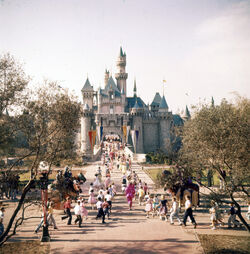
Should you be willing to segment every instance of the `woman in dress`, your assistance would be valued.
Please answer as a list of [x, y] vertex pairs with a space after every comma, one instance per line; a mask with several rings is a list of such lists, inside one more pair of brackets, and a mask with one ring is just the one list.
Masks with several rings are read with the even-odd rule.
[[150, 195], [146, 202], [145, 210], [147, 215], [146, 216], [148, 219], [149, 217], [149, 213], [153, 211], [153, 197], [154, 196]]
[[94, 189], [91, 189], [89, 196], [88, 203], [91, 205], [92, 209], [93, 210], [97, 201], [96, 201], [94, 193]]
[[133, 209], [132, 208], [132, 203], [135, 193], [135, 189], [134, 185], [130, 182], [128, 186], [125, 191], [126, 197], [127, 197], [127, 201], [129, 206], [129, 210]]

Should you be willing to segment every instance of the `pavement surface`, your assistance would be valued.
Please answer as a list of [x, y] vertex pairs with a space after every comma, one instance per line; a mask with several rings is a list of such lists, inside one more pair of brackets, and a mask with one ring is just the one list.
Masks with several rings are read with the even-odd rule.
[[[109, 220], [106, 220], [106, 224], [102, 224], [100, 220], [95, 219], [97, 211], [92, 209], [87, 205], [86, 207], [89, 212], [88, 220], [84, 220], [81, 228], [74, 224], [75, 215], [73, 215], [72, 225], [66, 225], [67, 221], [61, 221], [62, 211], [55, 211], [54, 215], [59, 230], [55, 230], [50, 226], [50, 237], [51, 235], [50, 249], [50, 253], [133, 253], [195, 253], [204, 253], [200, 245], [197, 234], [237, 234], [248, 235], [247, 231], [238, 231], [221, 229], [212, 231], [209, 226], [209, 215], [208, 213], [198, 209], [195, 214], [198, 225], [197, 229], [194, 229], [190, 222], [185, 228], [178, 225], [176, 221], [174, 225], [170, 225], [169, 221], [160, 220], [159, 217], [151, 218], [146, 218], [144, 206], [140, 206], [135, 202], [131, 211], [129, 211], [125, 196], [120, 191], [113, 201], [112, 213]], [[16, 241], [35, 240], [40, 239], [42, 231], [35, 235], [34, 231], [40, 220], [38, 217], [30, 220], [25, 221], [11, 241]], [[83, 196], [87, 195], [90, 182], [93, 182], [95, 173], [98, 166], [102, 162], [96, 162], [86, 166], [83, 170], [88, 181], [84, 185], [84, 191]], [[147, 182], [150, 190], [154, 190], [154, 184], [150, 177], [144, 172], [138, 164], [132, 163], [132, 170], [135, 170], [139, 177], [143, 182]], [[121, 180], [121, 172], [115, 168], [111, 175], [112, 180], [118, 186], [120, 186]], [[26, 216], [32, 216], [39, 217], [40, 213], [38, 207], [32, 207], [27, 211]], [[6, 202], [9, 204], [5, 216], [5, 223], [10, 215], [17, 203], [13, 202]], [[73, 171], [81, 168], [72, 168]]]

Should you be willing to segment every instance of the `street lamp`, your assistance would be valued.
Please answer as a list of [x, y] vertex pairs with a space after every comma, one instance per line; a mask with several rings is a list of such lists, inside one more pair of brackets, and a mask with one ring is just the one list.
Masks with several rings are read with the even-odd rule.
[[47, 211], [48, 193], [48, 182], [49, 166], [47, 162], [42, 161], [39, 165], [39, 170], [41, 175], [40, 177], [40, 181], [41, 195], [43, 210], [43, 231], [41, 239], [41, 242], [48, 242], [50, 241], [50, 237], [48, 229], [47, 216]]

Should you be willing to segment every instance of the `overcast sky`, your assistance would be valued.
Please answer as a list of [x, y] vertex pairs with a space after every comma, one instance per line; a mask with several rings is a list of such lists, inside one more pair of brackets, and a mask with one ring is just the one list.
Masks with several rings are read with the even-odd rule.
[[129, 77], [127, 81], [128, 94], [132, 95], [134, 77], [137, 81], [137, 89], [138, 93], [146, 103], [151, 102], [156, 91], [163, 93], [162, 79], [166, 80], [165, 94], [169, 107], [173, 112], [204, 100], [210, 101], [213, 95], [217, 104], [223, 98], [231, 99], [235, 91], [241, 95], [249, 97], [250, 91], [250, 1], [226, 0], [85, 0], [0, 0], [0, 53], [9, 52], [19, 60], [25, 63], [25, 70], [33, 79], [33, 83], [47, 79], [59, 81], [62, 87], [68, 87], [80, 96], [80, 91], [88, 75], [91, 83], [96, 89], [103, 84], [105, 67], [114, 74], [116, 70], [116, 62], [120, 45], [127, 53], [127, 70]]

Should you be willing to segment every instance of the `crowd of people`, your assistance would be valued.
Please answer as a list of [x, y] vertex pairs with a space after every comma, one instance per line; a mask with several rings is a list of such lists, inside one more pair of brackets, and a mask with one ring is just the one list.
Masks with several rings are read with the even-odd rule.
[[[74, 223], [81, 227], [84, 220], [88, 219], [89, 213], [88, 208], [95, 214], [95, 219], [100, 219], [104, 225], [112, 214], [112, 206], [118, 192], [124, 195], [128, 204], [128, 211], [132, 210], [135, 202], [144, 209], [138, 209], [145, 211], [146, 218], [152, 217], [153, 218], [158, 216], [160, 220], [169, 222], [172, 226], [175, 219], [179, 225], [186, 226], [188, 218], [196, 229], [197, 224], [193, 215], [192, 204], [192, 197], [186, 195], [184, 204], [185, 210], [182, 220], [179, 215], [179, 203], [175, 196], [171, 193], [159, 194], [153, 192], [145, 181], [142, 181], [136, 171], [132, 169], [132, 159], [130, 155], [126, 153], [122, 144], [118, 141], [111, 141], [103, 143], [102, 150], [101, 163], [93, 173], [93, 180], [89, 186], [88, 192], [83, 187], [86, 180], [85, 176], [81, 173], [74, 177], [69, 167], [65, 168], [64, 172], [60, 170], [57, 173], [56, 179], [50, 187], [51, 190], [56, 189], [61, 193], [61, 200], [65, 199], [64, 206], [64, 215], [60, 218], [67, 221], [67, 225], [72, 225], [72, 209], [75, 213]], [[216, 202], [212, 202], [210, 212], [211, 226], [213, 230], [220, 226], [224, 225], [223, 220], [223, 215]], [[15, 193], [17, 183], [20, 179], [12, 176], [8, 189], [3, 188], [5, 173], [2, 172], [0, 184], [2, 198], [4, 193], [7, 198], [15, 198]], [[49, 199], [47, 204], [46, 215], [46, 219], [47, 225], [52, 226], [56, 229], [58, 229], [56, 221], [54, 217], [54, 209], [57, 209], [55, 200]], [[232, 203], [229, 211], [228, 228], [240, 226], [240, 224], [236, 217], [237, 211]], [[39, 233], [38, 232], [44, 223], [44, 210], [41, 206], [42, 210], [41, 220], [35, 229], [35, 233]], [[1, 208], [0, 215], [0, 236], [4, 229], [3, 224], [4, 212], [4, 208]], [[121, 175], [120, 184], [115, 183], [112, 178], [112, 174]], [[68, 189], [72, 190], [76, 194], [73, 198], [69, 195], [65, 195]], [[248, 221], [250, 218], [250, 209], [248, 209]]]
[[9, 171], [3, 171], [1, 172], [0, 173], [0, 199], [4, 199], [4, 198], [12, 200], [15, 200], [18, 193], [19, 183], [19, 178], [20, 178], [17, 172]]

